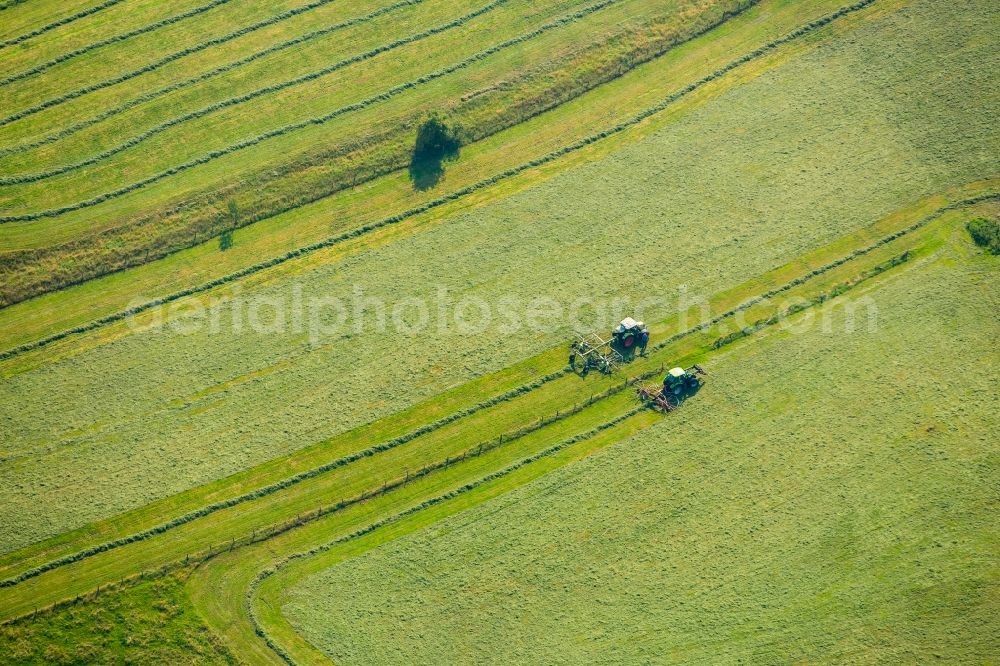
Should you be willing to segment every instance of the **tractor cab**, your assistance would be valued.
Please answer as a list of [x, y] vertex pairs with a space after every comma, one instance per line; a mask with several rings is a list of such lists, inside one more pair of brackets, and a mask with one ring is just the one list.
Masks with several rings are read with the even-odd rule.
[[626, 358], [630, 358], [638, 350], [640, 354], [644, 354], [649, 340], [649, 332], [645, 324], [630, 317], [626, 317], [613, 329], [612, 334], [611, 346]]

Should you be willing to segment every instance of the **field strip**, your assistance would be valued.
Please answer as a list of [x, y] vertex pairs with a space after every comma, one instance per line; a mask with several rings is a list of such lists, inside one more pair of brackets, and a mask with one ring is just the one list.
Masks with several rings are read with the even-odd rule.
[[22, 72], [0, 79], [0, 87], [37, 75], [59, 64], [101, 48], [139, 36], [202, 14], [227, 3], [232, 0], [212, 0], [211, 2], [165, 19], [147, 25], [140, 28], [99, 41], [64, 54]]
[[244, 607], [254, 625], [255, 632], [280, 656], [291, 665], [295, 663], [285, 651], [270, 639], [257, 619], [253, 606], [253, 599], [259, 586], [269, 577], [295, 560], [312, 556], [366, 535], [378, 529], [433, 506], [468, 492], [478, 487], [508, 475], [527, 465], [555, 454], [569, 447], [592, 438], [604, 431], [614, 427], [645, 410], [643, 406], [635, 407], [624, 414], [616, 417], [585, 433], [567, 439], [555, 445], [486, 476], [466, 484], [450, 492], [434, 497], [404, 511], [375, 522], [350, 534], [309, 550], [290, 555], [271, 567], [263, 571], [255, 578], [246, 592]]
[[[575, 13], [545, 24], [534, 30], [491, 47], [455, 64], [394, 87], [380, 94], [359, 102], [339, 108], [327, 114], [284, 126], [240, 142], [179, 165], [118, 189], [75, 204], [28, 214], [0, 217], [0, 223], [33, 221], [91, 207], [141, 189], [169, 177], [261, 143], [311, 126], [323, 124], [344, 114], [360, 110], [392, 98], [415, 87], [420, 86], [475, 64], [505, 49], [535, 38], [545, 33], [581, 19], [605, 8], [628, 0], [602, 0]], [[498, 5], [509, 0], [495, 0], [491, 5]], [[863, 6], [870, 4], [875, 0], [866, 0]]]
[[763, 46], [694, 83], [670, 95], [666, 99], [613, 128], [591, 135], [539, 158], [512, 168], [444, 196], [390, 217], [288, 252], [263, 262], [257, 263], [211, 281], [173, 293], [37, 340], [23, 344], [0, 353], [0, 361], [14, 357], [25, 352], [41, 348], [70, 336], [91, 331], [187, 296], [204, 292], [233, 281], [369, 233], [462, 198], [470, 194], [581, 149], [633, 126], [664, 109], [672, 103], [744, 63], [760, 57], [792, 39], [817, 29], [843, 15], [850, 13], [870, 4], [872, 0], [867, 0], [815, 21], [780, 39]]
[[[757, 296], [744, 300], [738, 305], [707, 322], [686, 331], [670, 337], [651, 348], [651, 354], [655, 354], [680, 340], [697, 332], [706, 331], [723, 320], [759, 304], [775, 295], [783, 293], [820, 275], [868, 253], [926, 224], [927, 220], [923, 220], [907, 228], [887, 236], [864, 248], [860, 248], [838, 259], [813, 270], [800, 275], [794, 279]], [[24, 573], [18, 579], [9, 579], [4, 585], [10, 587], [48, 571], [130, 543], [135, 543], [164, 532], [172, 526], [162, 526], [147, 530], [147, 534], [135, 535], [121, 539], [119, 543], [104, 544], [93, 547], [86, 552], [68, 556]], [[649, 366], [647, 369], [619, 384], [613, 378], [606, 392], [595, 396], [592, 392], [589, 402], [583, 395], [583, 402], [588, 406], [621, 392], [631, 383], [645, 379], [662, 372], [663, 363], [659, 359], [647, 358], [641, 362], [637, 361], [634, 365], [638, 367]], [[571, 393], [568, 398], [569, 402], [564, 407], [562, 412], [557, 410], [555, 416], [540, 420], [526, 431], [522, 427], [522, 434], [536, 430], [540, 427], [545, 427], [570, 416], [577, 412], [574, 400], [579, 401], [581, 397]], [[864, 280], [898, 264], [895, 257], [891, 262], [884, 262], [846, 283], [848, 289]], [[564, 370], [541, 381], [536, 382], [537, 386], [521, 389], [515, 392], [521, 395], [526, 395], [546, 384], [567, 374]], [[821, 292], [820, 295], [807, 300], [809, 305], [815, 305], [823, 302], [834, 295], [838, 295], [845, 289], [843, 284], [840, 292]], [[777, 322], [780, 318], [769, 317], [758, 322], [747, 334], [754, 333], [763, 328], [762, 321], [766, 326]], [[702, 347], [710, 353], [718, 349], [720, 345], [712, 343], [712, 339], [702, 340]], [[284, 488], [287, 484], [279, 483], [272, 487], [275, 492]], [[784, 315], [794, 314], [804, 308], [789, 309]], [[671, 362], [676, 361], [677, 350], [672, 350]], [[707, 353], [704, 351], [698, 352], [697, 348], [687, 354]], [[256, 499], [264, 495], [258, 491], [252, 499]], [[368, 453], [363, 453], [353, 458], [367, 457]], [[389, 447], [374, 447], [387, 451]], [[726, 343], [734, 341], [739, 337], [726, 341]], [[458, 419], [450, 417], [450, 422]], [[317, 476], [308, 472], [307, 476]], [[302, 521], [293, 521], [298, 525]], [[328, 467], [336, 467], [337, 463]], [[213, 511], [220, 510], [209, 507]], [[570, 405], [575, 406], [571, 411]], [[991, 198], [985, 196], [983, 200]], [[503, 402], [495, 399], [494, 402]]]
[[[105, 2], [50, 23], [34, 30], [14, 38], [8, 39], [0, 42], [0, 49], [16, 45], [25, 41], [42, 35], [52, 30], [90, 16], [120, 3], [125, 0], [106, 0]], [[0, 9], [7, 9], [20, 2], [16, 2], [5, 3]]]
[[72, 554], [23, 572], [12, 578], [0, 580], [0, 588], [13, 586], [51, 570], [86, 558], [158, 535], [197, 519], [228, 508], [278, 492], [330, 471], [400, 446], [447, 425], [528, 392], [567, 374], [565, 369], [541, 377], [532, 382], [491, 398], [397, 437], [313, 468], [269, 485], [230, 499], [212, 504], [141, 532], [137, 533]]
[[[256, 592], [254, 588], [259, 588], [263, 581], [295, 561], [322, 553], [337, 545], [341, 545], [355, 539], [373, 529], [398, 519], [399, 514], [378, 521], [367, 527], [322, 545], [283, 558], [276, 564], [268, 567], [259, 573], [247, 590], [247, 604], [243, 610], [251, 617], [255, 634], [263, 639], [285, 659], [292, 663], [288, 654], [283, 651], [266, 631], [262, 622], [255, 616], [253, 604]], [[852, 283], [853, 287], [905, 261], [901, 259], [888, 262], [867, 272]], [[427, 508], [442, 499], [436, 498], [404, 512], [407, 515]], [[570, 441], [581, 441], [599, 432], [604, 427], [600, 426], [593, 431], [573, 438]], [[617, 416], [613, 419], [618, 422], [635, 415], [640, 410], [632, 410]], [[824, 302], [828, 299], [821, 294], [812, 299], [813, 306]], [[789, 316], [806, 309], [803, 307], [788, 313]], [[279, 611], [272, 606], [272, 614], [280, 615]], [[509, 468], [494, 474], [503, 475]], [[475, 482], [462, 488], [470, 489]], [[557, 449], [566, 442], [551, 448]], [[548, 455], [544, 452], [537, 456]], [[845, 289], [836, 294], [844, 293]]]
[[[463, 25], [472, 20], [506, 4], [512, 0], [495, 0], [463, 16], [448, 22], [350, 57], [316, 71], [215, 103], [192, 112], [171, 119], [153, 127], [138, 135], [87, 159], [39, 173], [0, 177], [0, 187], [36, 182], [98, 163], [137, 145], [171, 128], [221, 110], [249, 102], [257, 98], [310, 82], [344, 68]], [[323, 117], [329, 120], [359, 108], [364, 108], [374, 102], [365, 100], [331, 112]], [[393, 9], [414, 4], [424, 0], [410, 0], [385, 9]], [[382, 101], [390, 96], [391, 90], [369, 99]], [[347, 24], [363, 23], [374, 16], [370, 14]], [[310, 125], [312, 119], [302, 122], [301, 127]], [[402, 83], [401, 91], [412, 87]], [[379, 10], [375, 15], [382, 15], [386, 10]]]
[[[217, 67], [202, 74], [139, 96], [123, 104], [105, 111], [95, 117], [61, 130], [39, 140], [7, 148], [0, 149], [0, 157], [26, 151], [52, 143], [151, 100], [205, 81], [270, 55], [328, 35], [345, 28], [364, 23], [402, 8], [419, 4], [426, 0], [402, 0], [358, 17], [352, 18], [274, 45], [233, 62]], [[80, 97], [118, 84], [157, 70], [170, 63], [214, 46], [222, 44], [330, 3], [336, 0], [316, 0], [310, 4], [287, 11], [272, 18], [241, 28], [226, 35], [206, 41], [168, 55], [154, 62], [111, 79], [89, 85], [14, 113], [0, 120], [0, 127]]]
[[[368, 528], [364, 528], [348, 535], [304, 551], [297, 552], [279, 559], [277, 563], [271, 565], [259, 572], [248, 587], [246, 601], [243, 611], [252, 623], [255, 635], [262, 639], [288, 663], [296, 663], [291, 655], [285, 651], [275, 638], [268, 633], [265, 620], [256, 613], [255, 598], [259, 597], [264, 581], [284, 571], [295, 562], [326, 552], [337, 546], [342, 545], [363, 535]], [[295, 634], [290, 625], [282, 619], [278, 605], [269, 601], [262, 600], [266, 605], [270, 621], [282, 623], [286, 639]], [[851, 285], [853, 287], [906, 260], [891, 261], [883, 268], [874, 269]], [[371, 530], [397, 519], [398, 515], [372, 523]], [[357, 550], [352, 553], [336, 559], [337, 563], [356, 555], [360, 552]], [[827, 298], [821, 296], [814, 299], [814, 304], [825, 302]], [[275, 584], [287, 590], [287, 579]], [[829, 296], [832, 299], [844, 292], [840, 291]], [[249, 559], [241, 558], [248, 566], [252, 566]], [[421, 510], [416, 507], [404, 513], [410, 513]], [[422, 524], [426, 525], [433, 521], [425, 520]], [[422, 507], [429, 508], [426, 502]], [[871, 288], [878, 288], [880, 283]], [[214, 566], [210, 562], [207, 566]], [[310, 651], [306, 645], [306, 652]], [[314, 565], [311, 569], [318, 568]]]

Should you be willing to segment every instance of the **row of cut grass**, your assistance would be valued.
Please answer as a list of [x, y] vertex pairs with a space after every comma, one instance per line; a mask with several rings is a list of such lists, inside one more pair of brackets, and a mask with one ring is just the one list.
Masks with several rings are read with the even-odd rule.
[[[0, 217], [0, 222], [23, 222], [57, 217], [120, 198], [177, 175], [288, 135], [297, 139], [297, 133], [322, 127], [334, 120], [371, 107], [377, 107], [403, 94], [490, 59], [496, 54], [529, 42], [551, 31], [568, 26], [616, 4], [642, 0], [602, 0], [571, 14], [518, 34], [535, 23], [532, 19], [525, 20], [516, 0], [507, 12], [492, 14], [480, 21], [472, 20], [512, 0], [495, 0], [456, 23], [473, 22], [458, 51], [449, 35], [439, 35], [446, 29], [443, 25], [431, 47], [421, 48], [421, 57], [402, 60], [383, 56], [377, 60], [388, 75], [369, 82], [367, 86], [336, 86], [334, 81], [310, 75], [308, 89], [274, 96], [272, 112], [248, 118], [242, 114], [228, 113], [221, 119], [211, 118], [199, 123], [200, 133], [188, 126], [181, 126], [184, 141], [180, 143], [172, 133], [157, 137], [142, 155], [127, 153], [120, 158], [102, 161], [84, 174], [71, 173], [56, 178], [57, 188], [48, 183], [6, 186], [0, 201], [11, 214]], [[482, 31], [499, 41], [481, 51], [475, 36]], [[427, 35], [417, 34], [399, 41], [405, 44], [422, 41]], [[349, 69], [338, 76], [348, 82], [352, 80]], [[220, 108], [243, 101], [237, 97], [233, 102], [221, 104]], [[127, 184], [111, 190], [123, 177]], [[236, 143], [228, 143], [234, 135], [242, 138]], [[367, 76], [373, 74], [369, 63], [365, 67]], [[348, 103], [336, 107], [338, 97]], [[33, 212], [16, 212], [31, 207]]]
[[[0, 157], [25, 152], [59, 141], [138, 106], [175, 92], [209, 80], [257, 61], [268, 56], [320, 38], [351, 26], [370, 21], [378, 17], [426, 0], [403, 0], [380, 7], [360, 16], [335, 22], [246, 54], [237, 59], [150, 91], [150, 81], [144, 81], [144, 91], [116, 105], [105, 100], [97, 100], [90, 117], [80, 121], [75, 120], [85, 111], [78, 106], [66, 117], [55, 121], [54, 127], [58, 128], [39, 138], [32, 139], [0, 150]], [[173, 62], [257, 31], [263, 28], [323, 7], [334, 0], [317, 0], [310, 4], [292, 9], [285, 13], [173, 53], [155, 62], [117, 77], [76, 89], [17, 112], [0, 121], [0, 127], [9, 123], [111, 87], [160, 69]], [[185, 61], [185, 70], [190, 73], [193, 63]], [[241, 41], [243, 49], [250, 47]], [[31, 125], [39, 125], [37, 118]], [[121, 90], [116, 87], [116, 93], [121, 95]], [[42, 133], [35, 128], [34, 135]]]
[[[125, 0], [104, 0], [104, 2], [85, 9], [38, 27], [14, 37], [7, 37], [0, 41], [0, 50], [42, 35], [57, 28], [90, 16], [120, 3]], [[0, 9], [8, 9], [14, 4], [6, 1]], [[5, 19], [10, 18], [5, 15]]]
[[[400, 110], [387, 132], [377, 129], [373, 135], [356, 137], [358, 144], [337, 145], [275, 167], [264, 174], [242, 177], [237, 188], [204, 194], [176, 210], [154, 210], [123, 222], [114, 216], [97, 215], [85, 229], [66, 218], [48, 225], [4, 229], [0, 242], [51, 245], [84, 232], [107, 228], [101, 233], [44, 250], [20, 250], [3, 255], [1, 263], [5, 285], [3, 300], [8, 303], [132, 265], [147, 262], [220, 233], [231, 218], [223, 212], [233, 200], [242, 212], [238, 224], [247, 225], [406, 165], [412, 142], [409, 127], [423, 111], [389, 103]], [[489, 136], [576, 97], [724, 20], [732, 13], [717, 3], [691, 18], [686, 12], [674, 16], [669, 9], [649, 26], [604, 38], [607, 47], [595, 42], [568, 55], [568, 60], [547, 60], [545, 68], [518, 79], [487, 87], [481, 93], [457, 103], [455, 120], [462, 124], [467, 141]], [[552, 44], [533, 44], [531, 53], [552, 56]], [[474, 87], [482, 78], [482, 72], [469, 71], [461, 74]], [[139, 204], [131, 196], [121, 204], [130, 209]], [[422, 96], [428, 109], [434, 108], [432, 94]], [[154, 186], [141, 197], [153, 196], [160, 188]], [[458, 91], [463, 85], [448, 85]], [[499, 116], [494, 109], [505, 109]]]
[[[17, 82], [32, 78], [47, 71], [52, 68], [112, 45], [128, 42], [132, 38], [147, 34], [198, 16], [230, 2], [232, 0], [210, 0], [210, 2], [190, 8], [186, 11], [174, 14], [153, 23], [147, 24], [129, 31], [116, 34], [101, 40], [58, 55], [50, 60], [35, 65], [29, 68], [11, 73], [0, 79], [0, 87], [5, 87]], [[16, 55], [5, 64], [12, 64], [18, 62]]]

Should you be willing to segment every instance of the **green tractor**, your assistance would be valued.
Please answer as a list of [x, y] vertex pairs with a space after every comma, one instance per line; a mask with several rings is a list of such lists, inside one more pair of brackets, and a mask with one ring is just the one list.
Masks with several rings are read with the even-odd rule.
[[661, 385], [649, 385], [637, 387], [637, 392], [641, 400], [654, 408], [669, 412], [679, 406], [681, 402], [698, 391], [704, 382], [703, 376], [707, 374], [699, 365], [696, 364], [686, 369], [678, 367], [669, 370], [665, 376]]

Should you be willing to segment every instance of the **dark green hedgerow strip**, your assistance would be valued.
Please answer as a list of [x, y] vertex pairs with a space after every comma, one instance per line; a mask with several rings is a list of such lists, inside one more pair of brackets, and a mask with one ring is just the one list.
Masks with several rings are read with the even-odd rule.
[[0, 581], [0, 588], [13, 586], [51, 570], [133, 543], [146, 540], [197, 519], [234, 506], [270, 495], [367, 457], [393, 449], [454, 422], [496, 405], [537, 389], [546, 384], [567, 374], [569, 370], [565, 368], [544, 376], [532, 382], [513, 389], [385, 442], [337, 459], [248, 493], [203, 507], [146, 530], [77, 552], [25, 571], [16, 576]]
[[[493, 185], [530, 169], [535, 168], [628, 128], [665, 108], [671, 103], [737, 66], [731, 63], [726, 67], [672, 95], [662, 102], [612, 129], [590, 136], [537, 159], [510, 169], [404, 212], [292, 251], [219, 278], [148, 302], [32, 342], [0, 352], [1, 361], [41, 348], [73, 335], [85, 333], [115, 322], [121, 321], [150, 309], [196, 294], [201, 293], [289, 261], [364, 235], [386, 226], [392, 225], [461, 198], [478, 190]], [[816, 22], [825, 25], [837, 17], [871, 4], [872, 0], [839, 11]], [[956, 208], [976, 202], [976, 199], [952, 204]], [[764, 47], [758, 57], [774, 48], [773, 43]], [[791, 37], [787, 35], [780, 43], [788, 42]], [[739, 62], [746, 62], [752, 58], [745, 56]], [[801, 27], [795, 34], [806, 34]], [[997, 196], [987, 194], [983, 200]]]
[[[21, 43], [25, 41], [42, 35], [52, 30], [92, 15], [118, 4], [125, 0], [106, 0], [105, 2], [85, 10], [50, 23], [32, 31], [10, 39], [0, 42], [0, 49], [6, 48]], [[0, 3], [0, 10], [8, 9], [27, 0], [10, 0]]]
[[286, 557], [276, 564], [260, 572], [249, 585], [244, 600], [245, 609], [254, 627], [256, 635], [265, 641], [269, 647], [288, 664], [294, 664], [292, 657], [266, 633], [253, 608], [253, 600], [260, 585], [268, 578], [289, 564], [299, 559], [311, 557], [371, 533], [380, 528], [399, 521], [409, 516], [456, 497], [510, 474], [541, 459], [551, 456], [569, 447], [592, 438], [641, 412], [644, 408], [639, 406], [586, 432], [569, 438], [544, 450], [525, 458], [502, 469], [443, 494], [427, 500], [410, 508], [372, 523], [354, 532], [306, 551], [299, 552]]
[[[407, 91], [468, 67], [512, 46], [526, 42], [552, 30], [574, 22], [624, 0], [602, 0], [575, 13], [548, 23], [534, 30], [491, 47], [455, 64], [394, 87], [380, 94], [350, 105], [339, 108], [329, 113], [275, 129], [171, 168], [124, 187], [72, 205], [23, 215], [0, 217], [0, 223], [32, 221], [44, 218], [53, 217], [94, 206], [144, 188], [161, 180], [228, 155], [257, 145], [267, 140], [276, 138], [312, 126], [321, 125], [347, 113], [361, 110], [394, 97]], [[491, 7], [507, 0], [497, 0], [486, 7]]]
[[[104, 111], [95, 117], [63, 129], [40, 140], [0, 150], [0, 156], [23, 152], [60, 140], [106, 119], [164, 95], [183, 89], [246, 65], [262, 58], [328, 35], [342, 29], [364, 23], [402, 8], [422, 3], [425, 0], [403, 0], [364, 15], [335, 24], [274, 45], [233, 62], [216, 68], [199, 75], [139, 96], [119, 106]], [[113, 86], [154, 71], [170, 63], [208, 48], [219, 45], [325, 5], [336, 0], [317, 0], [310, 3], [224, 35], [181, 50], [140, 68], [114, 78], [84, 87], [18, 112], [0, 120], [0, 127], [93, 92]]]
[[216, 7], [227, 3], [232, 0], [213, 0], [206, 4], [157, 22], [96, 42], [59, 56], [37, 66], [0, 80], [0, 87], [37, 75], [57, 65], [95, 50], [136, 37], [179, 22], [206, 12]]
[[[470, 13], [448, 22], [378, 47], [367, 52], [350, 57], [310, 73], [218, 102], [159, 124], [134, 137], [90, 158], [43, 172], [5, 177], [0, 178], [0, 186], [7, 186], [32, 183], [90, 166], [131, 148], [171, 128], [228, 108], [249, 102], [259, 97], [276, 93], [289, 88], [313, 81], [351, 65], [356, 64], [393, 50], [461, 26], [511, 1], [509, 0], [494, 0]], [[325, 122], [348, 112], [369, 106], [371, 101], [366, 100], [335, 110], [323, 116]], [[402, 85], [370, 99], [380, 101], [408, 89], [407, 84]], [[293, 125], [300, 129], [314, 123], [311, 119]]]

